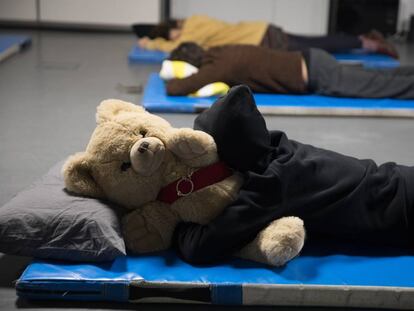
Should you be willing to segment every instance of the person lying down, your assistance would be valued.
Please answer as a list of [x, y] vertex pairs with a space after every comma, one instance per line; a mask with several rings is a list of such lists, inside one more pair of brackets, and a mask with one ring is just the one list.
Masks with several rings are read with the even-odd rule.
[[281, 27], [262, 21], [244, 21], [236, 23], [230, 23], [204, 15], [194, 15], [182, 20], [176, 20], [172, 19], [161, 23], [156, 26], [148, 33], [148, 37], [142, 37], [138, 39], [138, 44], [141, 48], [169, 52], [176, 48], [182, 43], [191, 41], [205, 48], [229, 44], [248, 44], [265, 47], [278, 50], [301, 50], [309, 48], [318, 48], [331, 53], [348, 51], [354, 49], [362, 49], [368, 52], [384, 54], [389, 55], [394, 58], [398, 58], [398, 54], [394, 46], [384, 38], [383, 34], [374, 29], [366, 33], [361, 34], [357, 36], [349, 34], [333, 34], [318, 36], [303, 36], [285, 32]]
[[185, 77], [171, 79], [166, 82], [167, 95], [178, 96], [193, 94], [205, 86], [218, 82], [224, 83], [230, 87], [241, 84], [248, 85], [254, 93], [304, 94], [311, 93], [329, 96], [365, 98], [383, 98], [414, 99], [414, 67], [401, 67], [394, 69], [370, 69], [340, 64], [328, 53], [322, 50], [314, 48], [300, 52], [280, 51], [252, 45], [226, 45], [212, 48], [205, 50], [193, 42], [185, 42], [172, 51], [169, 58], [170, 61], [184, 61], [193, 67]]
[[362, 160], [293, 140], [280, 130], [268, 130], [264, 119], [258, 110], [251, 92], [247, 86], [234, 86], [226, 96], [221, 97], [208, 109], [195, 118], [194, 129], [206, 132], [214, 138], [220, 159], [232, 168], [244, 175], [244, 183], [235, 201], [226, 207], [222, 213], [206, 225], [189, 222], [181, 222], [175, 229], [172, 243], [183, 259], [196, 264], [212, 264], [223, 260], [248, 243], [270, 222], [285, 216], [295, 216], [303, 219], [306, 230], [308, 242], [328, 238], [334, 241], [344, 241], [357, 242], [366, 245], [406, 247], [407, 254], [414, 250], [414, 166], [405, 166], [390, 162], [378, 165], [373, 160], [367, 159]]

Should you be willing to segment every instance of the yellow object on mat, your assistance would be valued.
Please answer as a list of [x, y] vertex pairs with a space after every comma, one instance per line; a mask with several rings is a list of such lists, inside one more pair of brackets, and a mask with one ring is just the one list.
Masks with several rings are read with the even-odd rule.
[[194, 93], [189, 96], [196, 97], [205, 97], [221, 95], [225, 95], [228, 91], [230, 87], [225, 83], [221, 82], [215, 82], [204, 86]]

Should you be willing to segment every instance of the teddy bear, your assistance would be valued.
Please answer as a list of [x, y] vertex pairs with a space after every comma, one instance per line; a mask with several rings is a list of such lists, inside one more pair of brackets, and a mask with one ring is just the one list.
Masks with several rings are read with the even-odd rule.
[[[243, 181], [242, 175], [229, 169], [218, 157], [216, 144], [211, 136], [205, 132], [188, 128], [174, 128], [167, 121], [156, 115], [147, 112], [143, 107], [119, 100], [110, 99], [102, 102], [97, 108], [96, 119], [97, 125], [84, 152], [76, 153], [67, 159], [62, 169], [66, 188], [71, 192], [80, 195], [109, 200], [120, 205], [129, 210], [122, 219], [123, 234], [128, 250], [134, 253], [143, 253], [164, 250], [171, 246], [173, 233], [177, 224], [182, 221], [206, 224], [217, 216], [236, 198]], [[283, 217], [268, 224], [254, 239], [234, 255], [239, 257], [279, 267], [298, 255], [304, 244], [305, 232], [302, 220], [296, 217]], [[197, 185], [194, 180], [203, 171], [212, 181], [205, 185]]]

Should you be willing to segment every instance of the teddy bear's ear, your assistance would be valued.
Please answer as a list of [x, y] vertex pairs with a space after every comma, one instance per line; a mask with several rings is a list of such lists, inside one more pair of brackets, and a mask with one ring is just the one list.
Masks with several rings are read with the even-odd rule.
[[127, 111], [134, 112], [145, 112], [145, 109], [141, 106], [136, 105], [131, 103], [120, 100], [114, 99], [108, 99], [101, 102], [97, 108], [96, 121], [98, 124], [107, 121], [111, 119], [119, 113]]
[[64, 179], [66, 189], [77, 194], [99, 198], [103, 198], [104, 196], [103, 192], [97, 184], [93, 177], [91, 173], [91, 165], [85, 152], [79, 152], [69, 157], [66, 161], [62, 168], [62, 172]]

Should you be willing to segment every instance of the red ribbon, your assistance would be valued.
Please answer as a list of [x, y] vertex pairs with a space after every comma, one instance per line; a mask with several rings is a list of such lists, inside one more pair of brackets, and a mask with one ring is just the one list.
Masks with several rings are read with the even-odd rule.
[[170, 204], [171, 204], [181, 197], [186, 196], [198, 190], [216, 183], [221, 181], [233, 174], [232, 170], [225, 165], [224, 162], [217, 162], [213, 164], [199, 169], [195, 171], [187, 176], [180, 178], [161, 189], [158, 195], [157, 200]]

